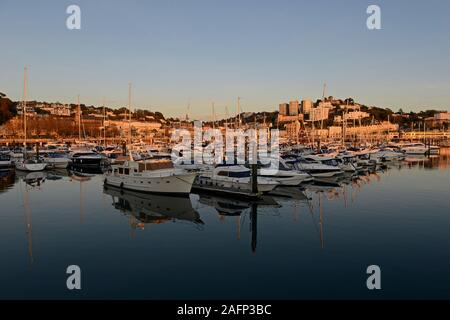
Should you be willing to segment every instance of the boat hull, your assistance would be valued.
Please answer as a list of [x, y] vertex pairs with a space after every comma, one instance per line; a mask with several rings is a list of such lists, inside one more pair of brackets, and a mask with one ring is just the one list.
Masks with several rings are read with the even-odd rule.
[[196, 173], [188, 173], [180, 175], [175, 175], [156, 177], [125, 177], [121, 175], [116, 176], [112, 174], [105, 175], [105, 184], [124, 189], [147, 193], [164, 194], [189, 194], [196, 176]]
[[10, 167], [12, 165], [12, 161], [10, 160], [4, 160], [6, 161], [0, 160], [0, 168]]
[[70, 162], [70, 160], [68, 159], [63, 159], [59, 158], [55, 159], [49, 158], [45, 158], [44, 160], [47, 165], [48, 168], [63, 169], [67, 168]]
[[44, 171], [47, 165], [46, 163], [32, 163], [16, 162], [15, 165], [17, 170], [34, 172], [39, 171]]
[[411, 148], [404, 148], [401, 150], [407, 154], [414, 155], [423, 155], [428, 152], [428, 148], [424, 147], [415, 147]]
[[[213, 178], [206, 176], [199, 176], [196, 181], [196, 187], [200, 188], [203, 187], [207, 188], [209, 187], [220, 190], [223, 189], [229, 190], [233, 190], [237, 192], [252, 192], [252, 187], [250, 179], [237, 179], [229, 180]], [[279, 184], [277, 183], [262, 183], [258, 180], [258, 192], [265, 193], [269, 192], [275, 189]]]

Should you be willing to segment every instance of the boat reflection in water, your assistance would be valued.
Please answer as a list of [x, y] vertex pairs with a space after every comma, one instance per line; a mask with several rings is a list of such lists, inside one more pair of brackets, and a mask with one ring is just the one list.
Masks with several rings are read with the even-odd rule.
[[189, 197], [180, 197], [143, 193], [126, 190], [110, 186], [104, 187], [104, 193], [111, 196], [113, 201], [112, 205], [117, 209], [138, 220], [132, 223], [132, 227], [137, 228], [144, 229], [145, 224], [157, 224], [169, 221], [184, 221], [191, 222], [197, 225], [203, 225], [204, 223], [200, 218], [199, 213], [193, 208]]
[[5, 192], [13, 187], [15, 180], [15, 170], [13, 169], [0, 169], [0, 193], [3, 192]]
[[46, 181], [47, 173], [48, 172], [42, 171], [29, 172], [23, 171], [16, 171], [16, 173], [17, 177], [23, 181], [29, 186], [34, 188], [38, 188]]
[[262, 207], [275, 208], [279, 208], [282, 206], [270, 196], [264, 196], [260, 199], [256, 200], [251, 200], [237, 199], [229, 197], [223, 197], [206, 193], [198, 193], [199, 198], [198, 201], [201, 204], [212, 207], [216, 210], [221, 220], [229, 218], [235, 218], [237, 226], [237, 239], [239, 240], [241, 236], [241, 226], [244, 221], [243, 217], [248, 213], [249, 215], [251, 235], [251, 252], [256, 253], [257, 244], [258, 214], [258, 208]]

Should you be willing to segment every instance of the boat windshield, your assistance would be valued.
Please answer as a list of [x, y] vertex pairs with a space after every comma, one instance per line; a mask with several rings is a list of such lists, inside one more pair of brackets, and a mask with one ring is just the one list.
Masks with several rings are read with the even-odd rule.
[[226, 176], [232, 178], [243, 178], [250, 177], [250, 170], [245, 170], [243, 171], [220, 171], [218, 172], [218, 176]]

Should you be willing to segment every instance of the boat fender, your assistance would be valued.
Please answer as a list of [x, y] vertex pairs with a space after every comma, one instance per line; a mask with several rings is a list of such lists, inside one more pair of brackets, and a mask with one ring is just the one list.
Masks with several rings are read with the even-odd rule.
[[122, 182], [121, 181], [120, 188], [123, 188], [124, 187], [124, 183]]

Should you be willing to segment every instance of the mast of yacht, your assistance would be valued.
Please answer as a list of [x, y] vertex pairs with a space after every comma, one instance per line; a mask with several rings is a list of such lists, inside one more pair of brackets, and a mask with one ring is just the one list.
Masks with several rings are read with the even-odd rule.
[[345, 142], [346, 130], [347, 114], [348, 104], [348, 100], [347, 98], [346, 106], [343, 114], [342, 123], [342, 147], [345, 147]]
[[78, 110], [78, 123], [79, 131], [78, 129], [79, 135], [79, 140], [81, 143], [81, 112], [80, 99], [80, 95], [77, 96]]
[[229, 129], [228, 128], [228, 121], [229, 115], [228, 108], [229, 107], [225, 106], [226, 115], [225, 122], [225, 130]]
[[27, 96], [27, 67], [24, 67], [24, 78], [23, 97], [22, 107], [24, 120], [24, 153], [26, 153], [26, 149], [27, 133], [27, 108], [26, 104]]
[[106, 129], [105, 122], [106, 118], [105, 103], [105, 98], [103, 98], [103, 131], [104, 145], [106, 149]]
[[215, 129], [215, 120], [216, 122], [215, 113], [215, 106], [213, 101], [212, 103], [212, 128]]
[[189, 122], [190, 116], [191, 106], [190, 99], [189, 99], [187, 107], [186, 120], [186, 122]]
[[[322, 104], [321, 113], [321, 130], [323, 130], [324, 111], [323, 106]], [[325, 81], [323, 88], [323, 90], [322, 101], [325, 102], [325, 98], [326, 88], [327, 86]]]
[[237, 100], [237, 104], [238, 120], [238, 124], [239, 128], [241, 125], [241, 118], [240, 114], [241, 112], [240, 103], [240, 99], [242, 98], [238, 97]]
[[132, 136], [131, 115], [131, 93], [132, 85], [130, 81], [129, 85], [128, 96], [128, 100], [129, 118], [129, 124], [128, 141], [129, 149], [128, 147], [130, 160], [132, 160], [131, 146], [132, 140]]

